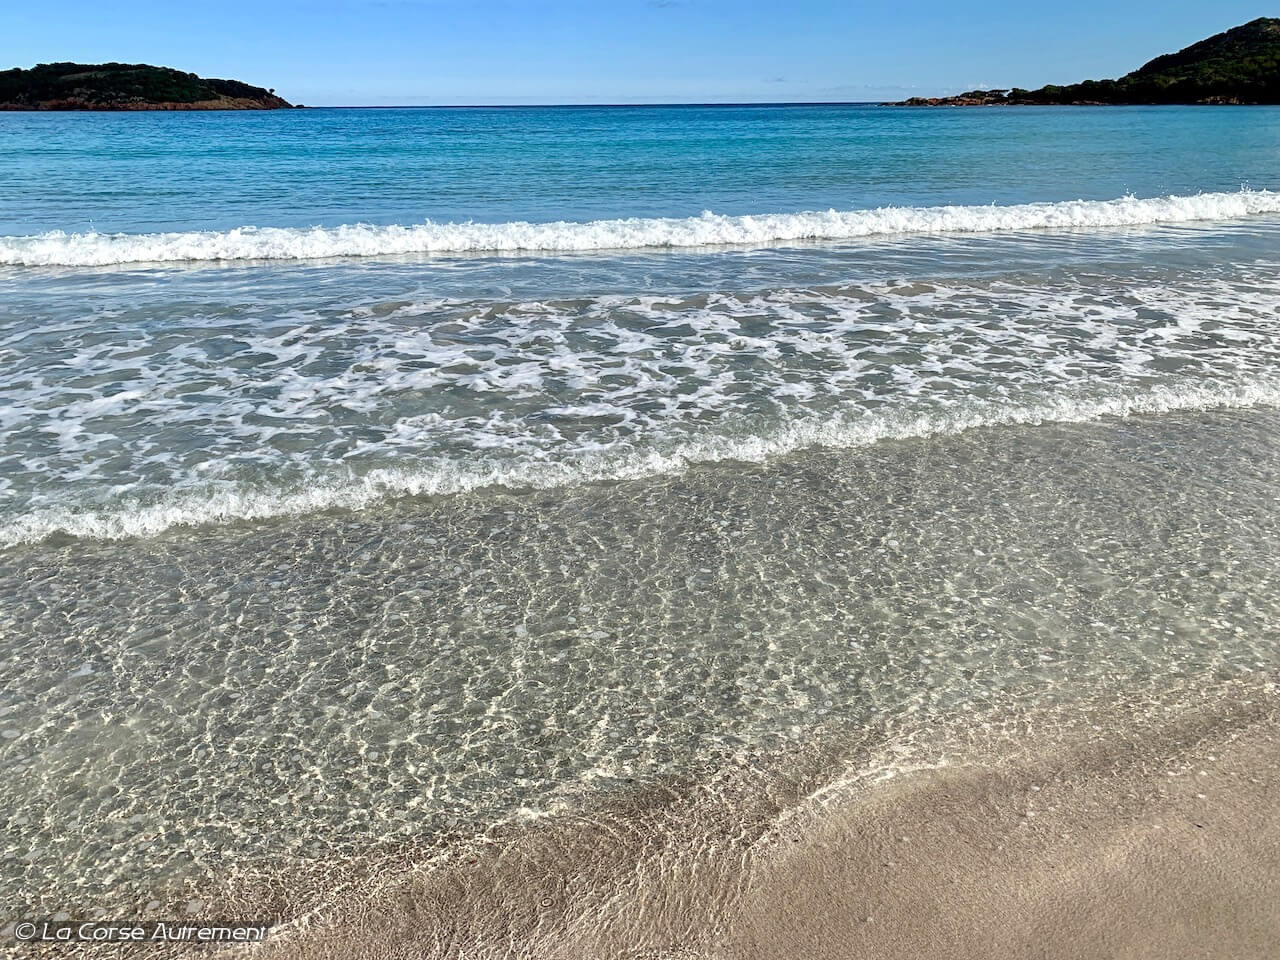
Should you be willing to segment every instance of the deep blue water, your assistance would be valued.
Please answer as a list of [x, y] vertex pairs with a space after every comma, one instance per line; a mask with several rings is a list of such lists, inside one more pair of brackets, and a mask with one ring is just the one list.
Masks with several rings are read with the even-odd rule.
[[424, 219], [496, 222], [694, 216], [704, 212], [747, 214], [902, 205], [977, 204], [1146, 196], [1275, 187], [1280, 166], [1280, 109], [1190, 107], [933, 109], [846, 105], [821, 106], [397, 109], [313, 109], [275, 112], [6, 114], [0, 117], [0, 236], [53, 231], [147, 232], [263, 226], [417, 223]]

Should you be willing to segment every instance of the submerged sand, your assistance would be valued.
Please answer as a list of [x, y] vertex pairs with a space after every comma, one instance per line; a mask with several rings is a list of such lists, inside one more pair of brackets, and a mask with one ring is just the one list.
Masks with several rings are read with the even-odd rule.
[[[771, 960], [775, 958], [1072, 958], [1273, 958], [1280, 952], [1280, 726], [1270, 692], [1150, 723], [1076, 731], [1048, 742], [1028, 728], [1010, 753], [1007, 730], [999, 735], [1005, 755], [962, 761], [876, 780], [824, 782], [823, 766], [837, 759], [816, 753], [797, 763], [790, 777], [747, 770], [716, 786], [658, 789], [594, 816], [542, 821], [434, 867], [387, 863], [356, 880], [309, 919], [284, 926], [252, 955], [282, 960], [463, 957], [596, 958], [606, 957]], [[303, 877], [245, 898], [240, 913], [301, 888]]]

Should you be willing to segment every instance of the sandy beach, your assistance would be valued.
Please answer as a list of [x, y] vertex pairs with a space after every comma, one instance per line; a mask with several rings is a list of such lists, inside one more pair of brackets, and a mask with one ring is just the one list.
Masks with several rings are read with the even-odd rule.
[[1230, 738], [1180, 741], [1177, 733], [1158, 746], [1104, 745], [1014, 769], [967, 768], [915, 775], [772, 865], [713, 957], [986, 958], [1274, 958], [1280, 939], [1280, 804], [1276, 724], [1270, 720], [1233, 731]]

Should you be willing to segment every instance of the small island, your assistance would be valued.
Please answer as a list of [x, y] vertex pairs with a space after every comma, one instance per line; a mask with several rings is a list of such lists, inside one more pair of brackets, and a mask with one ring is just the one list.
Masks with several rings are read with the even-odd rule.
[[930, 98], [916, 97], [890, 105], [905, 106], [1100, 105], [1189, 104], [1280, 104], [1280, 18], [1259, 18], [1213, 36], [1177, 52], [1160, 56], [1121, 78], [1062, 85], [1048, 85], [1033, 91], [1020, 88], [969, 91], [955, 96]]
[[30, 69], [16, 68], [0, 72], [0, 110], [72, 111], [79, 110], [135, 111], [142, 110], [264, 110], [292, 108], [292, 104], [275, 95], [275, 91], [234, 80], [204, 78], [167, 67], [120, 63], [84, 64], [60, 62], [37, 65]]

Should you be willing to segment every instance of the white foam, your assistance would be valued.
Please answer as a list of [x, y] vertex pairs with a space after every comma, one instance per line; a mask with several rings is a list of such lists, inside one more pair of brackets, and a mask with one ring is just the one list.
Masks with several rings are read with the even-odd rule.
[[12, 353], [14, 376], [0, 386], [1, 544], [38, 540], [55, 533], [104, 538], [151, 535], [173, 527], [362, 507], [399, 495], [448, 495], [484, 487], [537, 488], [676, 472], [701, 461], [758, 460], [810, 445], [850, 446], [992, 424], [1079, 420], [1135, 412], [1274, 403], [1280, 376], [1280, 287], [1274, 262], [1102, 275], [1015, 275], [947, 283], [901, 283], [656, 297], [613, 295], [558, 301], [377, 301], [281, 311], [184, 309], [178, 324], [27, 318], [0, 329], [0, 350]]
[[0, 545], [34, 542], [59, 533], [77, 537], [115, 539], [154, 535], [175, 527], [254, 520], [337, 509], [363, 509], [393, 497], [455, 494], [483, 488], [544, 489], [587, 482], [629, 480], [682, 471], [695, 464], [731, 461], [756, 463], [808, 447], [852, 448], [882, 441], [952, 434], [983, 426], [1089, 422], [1104, 418], [1192, 410], [1280, 406], [1280, 378], [1232, 384], [1211, 383], [1158, 386], [1142, 393], [1080, 398], [1065, 393], [1023, 406], [987, 401], [974, 402], [957, 409], [913, 414], [898, 412], [797, 421], [758, 436], [717, 437], [681, 444], [665, 451], [636, 449], [590, 454], [558, 462], [528, 461], [477, 466], [474, 461], [441, 461], [416, 467], [375, 469], [365, 475], [338, 481], [319, 481], [302, 489], [258, 490], [234, 484], [176, 494], [158, 503], [99, 510], [60, 507], [37, 509], [0, 527]]
[[709, 213], [689, 218], [618, 219], [587, 222], [425, 223], [413, 225], [351, 225], [303, 228], [243, 227], [223, 232], [199, 231], [150, 234], [50, 232], [38, 235], [0, 237], [0, 264], [20, 266], [94, 266], [154, 262], [250, 260], [294, 260], [422, 254], [503, 252], [555, 253], [652, 248], [689, 248], [731, 245], [769, 245], [799, 241], [835, 241], [886, 235], [964, 233], [1062, 228], [1099, 228], [1230, 219], [1280, 212], [1280, 192], [1247, 191], [1150, 198], [1125, 197], [1103, 201], [1082, 200], [982, 206], [885, 207], [880, 209], [731, 216]]

